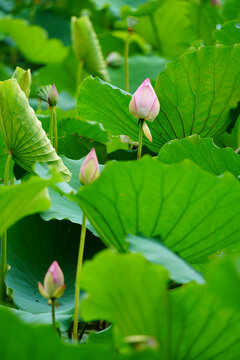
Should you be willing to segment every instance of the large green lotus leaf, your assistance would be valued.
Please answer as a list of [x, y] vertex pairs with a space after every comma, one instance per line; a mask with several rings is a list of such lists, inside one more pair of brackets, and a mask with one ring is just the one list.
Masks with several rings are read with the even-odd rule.
[[108, 163], [101, 175], [95, 182], [79, 190], [74, 197], [99, 235], [106, 244], [114, 246], [123, 252], [126, 248], [125, 238], [127, 234], [135, 234], [142, 233], [148, 237], [160, 236], [167, 247], [176, 252], [184, 259], [190, 263], [198, 263], [206, 260], [208, 256], [224, 248], [239, 242], [240, 225], [239, 221], [240, 199], [240, 189], [238, 181], [229, 172], [220, 177], [211, 174], [203, 170], [187, 159], [181, 163], [168, 165], [146, 156], [141, 161], [117, 162]]
[[146, 0], [117, 0], [113, 1], [105, 0], [91, 0], [91, 2], [95, 5], [96, 9], [100, 10], [106, 7], [108, 7], [112, 13], [118, 16], [120, 16], [122, 6], [129, 6], [132, 10], [136, 10], [138, 7], [146, 2]]
[[105, 319], [112, 323], [115, 340], [121, 348], [126, 340], [137, 335], [142, 336], [144, 341], [144, 335], [149, 337], [145, 344], [154, 347], [158, 352], [158, 358], [164, 360], [170, 359], [179, 360], [186, 359], [190, 360], [197, 359], [201, 360], [212, 359], [221, 360], [239, 358], [240, 354], [240, 312], [232, 309], [225, 309], [219, 306], [206, 285], [189, 284], [167, 292], [166, 286], [167, 278], [165, 270], [161, 267], [149, 263], [139, 255], [133, 254], [118, 254], [108, 250], [99, 254], [84, 266], [82, 285], [88, 295], [82, 302], [81, 314], [86, 321], [98, 318]]
[[159, 74], [156, 83], [155, 90], [159, 98], [161, 106], [160, 115], [154, 123], [154, 127], [159, 129], [159, 141], [162, 145], [170, 139], [181, 138], [197, 133], [203, 137], [209, 137], [216, 138], [224, 133], [231, 121], [229, 112], [231, 108], [236, 107], [240, 97], [240, 73], [238, 64], [240, 61], [240, 45], [229, 47], [218, 45], [211, 47], [202, 47], [197, 51], [183, 55], [178, 61], [167, 64], [166, 70]]
[[67, 91], [70, 95], [75, 96], [76, 90], [76, 78], [78, 62], [72, 50], [71, 50], [66, 58], [60, 63], [50, 63], [45, 66], [38, 69], [38, 71], [33, 74], [33, 81], [36, 86], [42, 86], [50, 84], [55, 84], [60, 94], [63, 91]]
[[123, 17], [129, 16], [140, 17], [148, 15], [151, 16], [160, 5], [161, 4], [165, 1], [163, 0], [149, 0], [137, 6], [139, 7], [134, 6], [132, 1], [126, 2], [126, 4], [122, 6], [121, 12]]
[[234, 152], [232, 148], [220, 148], [216, 146], [212, 140], [207, 138], [205, 139], [200, 138], [198, 135], [192, 135], [192, 136], [179, 140], [174, 140], [170, 142], [165, 144], [161, 149], [159, 153], [158, 159], [162, 162], [170, 164], [173, 163], [177, 163], [187, 158], [195, 162], [199, 166], [208, 171], [217, 175], [220, 175], [227, 171], [231, 172], [234, 176], [238, 177], [240, 174], [240, 159], [239, 155]]
[[1, 325], [0, 330], [0, 344], [1, 360], [12, 360], [16, 359], [23, 360], [35, 360], [46, 360], [55, 359], [64, 360], [68, 359], [77, 360], [81, 359], [84, 360], [94, 359], [105, 360], [111, 360], [115, 359], [115, 356], [107, 346], [99, 344], [93, 345], [81, 345], [77, 346], [73, 344], [68, 344], [57, 337], [51, 326], [41, 325], [34, 325], [24, 324], [21, 320], [17, 318], [16, 314], [11, 313], [11, 310], [6, 308], [0, 307], [0, 321]]
[[[8, 153], [7, 148], [4, 141], [3, 137], [0, 130], [0, 183], [3, 183], [5, 167], [7, 161]], [[13, 169], [13, 164], [11, 164], [10, 169], [10, 178], [14, 177], [13, 176], [13, 174], [12, 167]]]
[[[51, 312], [51, 307], [48, 303], [48, 300], [42, 297], [38, 290], [38, 281], [43, 282], [45, 274], [53, 261], [57, 260], [64, 274], [66, 289], [62, 297], [58, 300], [59, 308], [56, 312], [61, 316], [64, 312], [70, 322], [72, 318], [71, 311], [74, 305], [75, 277], [80, 235], [80, 226], [67, 221], [58, 221], [54, 220], [49, 222], [44, 221], [37, 215], [33, 215], [23, 219], [13, 226], [8, 232], [8, 251], [7, 262], [11, 266], [6, 276], [6, 283], [9, 288], [13, 289], [13, 296], [14, 304], [21, 310], [34, 314], [45, 314], [45, 316]], [[84, 258], [88, 259], [103, 247], [99, 239], [93, 236], [87, 230]], [[69, 310], [69, 314], [65, 312]]]
[[[109, 136], [107, 131], [103, 129], [102, 125], [97, 122], [91, 122], [80, 120], [80, 118], [78, 117], [76, 109], [72, 110], [64, 111], [58, 108], [56, 110], [58, 125], [58, 134], [59, 138], [63, 137], [67, 135], [71, 135], [73, 134], [82, 136], [101, 143], [105, 144], [109, 142]], [[47, 132], [49, 128], [49, 124], [50, 116], [48, 115], [38, 115], [38, 119], [42, 122], [43, 129]]]
[[24, 20], [20, 19], [2, 18], [0, 21], [0, 31], [5, 34], [10, 36], [15, 42], [17, 47], [24, 57], [29, 61], [33, 63], [40, 64], [55, 63], [61, 62], [67, 55], [68, 49], [57, 39], [48, 39], [46, 31], [42, 28], [38, 26], [31, 26], [27, 24]]
[[191, 14], [189, 3], [188, 1], [170, 0], [172, 1], [159, 1], [160, 5], [158, 9], [149, 14], [149, 16], [142, 17], [134, 29], [139, 33], [151, 44], [159, 51], [162, 56], [172, 59], [177, 57], [187, 50], [193, 41], [197, 39], [194, 27], [192, 21], [193, 14]]
[[59, 136], [63, 136], [68, 134], [73, 133], [80, 135], [101, 143], [105, 144], [109, 141], [109, 137], [108, 134], [98, 122], [94, 122], [81, 121], [76, 114], [76, 116], [69, 116], [67, 112], [60, 112], [60, 116], [59, 117], [59, 112], [57, 112], [58, 118], [58, 128]]
[[230, 20], [235, 19], [240, 17], [240, 5], [238, 0], [225, 0], [223, 4], [223, 10], [222, 8], [223, 14], [226, 18]]
[[103, 144], [96, 141], [93, 141], [91, 138], [82, 136], [83, 135], [77, 135], [72, 133], [59, 138], [58, 147], [58, 153], [67, 157], [75, 160], [80, 159], [88, 154], [92, 148], [95, 148], [97, 154], [98, 160], [101, 163], [105, 163], [107, 159], [107, 155], [106, 146]]
[[76, 56], [79, 62], [83, 62], [84, 69], [90, 74], [101, 76], [100, 77], [108, 82], [108, 75], [105, 62], [102, 53], [98, 39], [91, 22], [88, 16], [83, 16], [79, 18], [72, 17], [71, 22], [71, 26], [73, 46]]
[[49, 179], [43, 179], [34, 176], [25, 182], [15, 186], [0, 186], [0, 232], [1, 234], [20, 219], [28, 215], [41, 211], [47, 210], [50, 206], [51, 203], [47, 189], [47, 187], [59, 182], [62, 180], [60, 174], [55, 174]]
[[[83, 159], [78, 160], [74, 160], [63, 157], [63, 161], [70, 170], [72, 174], [72, 177], [69, 183], [70, 188], [68, 187], [66, 191], [58, 188], [53, 189], [49, 187], [49, 193], [51, 201], [51, 205], [48, 210], [40, 213], [40, 216], [46, 221], [53, 220], [51, 219], [63, 220], [65, 219], [77, 224], [82, 224], [82, 211], [76, 202], [71, 200], [64, 196], [64, 192], [68, 193], [72, 191], [74, 192], [78, 191], [81, 186], [79, 179], [79, 174]], [[90, 231], [96, 235], [97, 234], [87, 219], [87, 227]], [[42, 172], [38, 172], [38, 176], [42, 176]]]
[[[128, 62], [129, 64], [129, 76], [130, 90], [133, 94], [135, 91], [141, 84], [146, 78], [151, 78], [155, 79], [160, 71], [164, 70], [166, 64], [169, 61], [158, 56], [152, 56], [136, 55], [129, 58]], [[125, 88], [124, 75], [124, 65], [117, 68], [109, 67], [108, 70], [111, 81], [112, 84], [118, 87], [123, 89]]]
[[32, 26], [27, 24], [23, 19], [19, 19], [4, 18], [0, 20], [0, 31], [10, 36], [15, 42], [19, 50], [25, 58], [29, 61], [33, 63], [39, 64], [56, 63], [60, 62], [67, 56], [68, 50], [66, 47], [64, 47], [60, 40], [56, 39], [48, 39], [46, 31], [42, 28], [38, 26]]
[[[131, 99], [130, 94], [101, 80], [102, 79], [96, 78], [88, 77], [80, 84], [78, 93], [77, 104], [78, 115], [81, 120], [92, 121], [96, 121], [102, 124], [106, 130], [111, 131], [112, 135], [129, 135], [132, 140], [138, 140], [138, 130], [137, 120], [133, 118], [129, 112], [128, 106]], [[144, 138], [142, 142], [146, 143], [147, 142]]]
[[[81, 315], [85, 321], [89, 321], [94, 317], [104, 319], [111, 322], [115, 326], [114, 330], [115, 334], [121, 338], [131, 335], [148, 335], [155, 336], [159, 325], [156, 316], [164, 305], [166, 295], [165, 291], [168, 279], [167, 271], [159, 266], [148, 263], [140, 254], [132, 254], [120, 255], [109, 250], [106, 250], [97, 255], [92, 262], [87, 262], [83, 269], [82, 286], [87, 292], [87, 298], [82, 300], [81, 307]], [[154, 322], [152, 316], [155, 312]], [[98, 296], [95, 295], [98, 290]]]
[[[52, 324], [52, 317], [50, 312], [44, 313], [38, 313], [38, 314], [11, 308], [8, 309], [15, 314], [18, 317], [25, 323], [32, 324]], [[73, 309], [67, 309], [65, 310], [57, 310], [55, 316], [56, 314], [56, 321], [59, 323], [61, 331], [65, 332], [68, 330], [72, 320]], [[0, 306], [1, 309], [4, 306]]]
[[156, 264], [161, 265], [168, 270], [171, 279], [178, 283], [187, 283], [191, 281], [195, 281], [200, 284], [202, 284], [205, 282], [203, 278], [199, 272], [198, 272], [178, 256], [166, 247], [163, 243], [159, 237], [154, 239], [144, 237], [143, 235], [139, 236], [132, 235], [128, 235], [127, 240], [129, 244], [128, 250], [133, 253], [141, 253], [146, 259], [152, 263]]
[[71, 175], [70, 173], [56, 153], [42, 127], [41, 123], [37, 118], [33, 110], [28, 103], [28, 101], [24, 93], [19, 86], [17, 80], [12, 79], [0, 83], [0, 127], [6, 145], [8, 149], [13, 155], [14, 160], [22, 167], [26, 170], [32, 172], [34, 163], [39, 162], [46, 162], [50, 165], [54, 165], [63, 176], [64, 180], [69, 181]]
[[214, 39], [219, 43], [228, 46], [230, 46], [240, 42], [240, 28], [238, 23], [235, 19], [231, 21], [227, 21], [222, 25], [220, 29], [216, 29], [213, 34]]
[[[232, 47], [227, 47], [220, 45], [202, 48], [197, 51], [185, 54], [178, 60], [168, 64], [165, 70], [158, 75], [155, 90], [160, 100], [161, 108], [160, 113], [156, 120], [148, 124], [153, 136], [152, 144], [144, 137], [142, 142], [154, 151], [158, 151], [162, 145], [172, 139], [185, 137], [196, 133], [204, 137], [211, 137], [216, 138], [225, 132], [231, 121], [229, 113], [231, 108], [236, 107], [240, 97], [240, 71], [237, 65], [240, 61], [240, 44]], [[86, 78], [79, 87], [77, 107], [80, 119], [100, 122], [108, 130], [114, 135], [129, 135], [132, 140], [138, 141], [138, 127], [137, 122], [129, 112], [130, 94], [97, 79]]]
[[213, 30], [215, 30], [217, 25], [223, 22], [222, 16], [220, 14], [219, 7], [211, 5], [211, 1], [205, 0], [200, 2], [192, 1], [188, 1], [188, 10], [189, 16], [191, 20], [191, 23], [195, 31], [196, 38], [200, 40], [206, 45], [212, 45], [214, 42], [212, 35]]
[[236, 308], [234, 309], [239, 310], [240, 290], [240, 260], [239, 255], [237, 256], [230, 255], [223, 257], [217, 258], [209, 268], [207, 274], [207, 279], [211, 288], [211, 290], [221, 305]]

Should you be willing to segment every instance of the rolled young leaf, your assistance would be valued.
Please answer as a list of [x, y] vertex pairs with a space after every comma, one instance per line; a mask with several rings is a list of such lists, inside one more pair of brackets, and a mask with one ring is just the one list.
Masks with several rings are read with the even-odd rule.
[[9, 152], [12, 153], [14, 160], [27, 171], [33, 172], [33, 165], [37, 162], [45, 162], [56, 167], [66, 181], [70, 181], [71, 174], [55, 151], [42, 127], [41, 123], [37, 118], [33, 110], [30, 106], [24, 93], [15, 79], [11, 79], [0, 83], [0, 127], [4, 140]]
[[109, 79], [104, 60], [98, 39], [91, 22], [87, 16], [83, 16], [79, 18], [73, 17], [72, 16], [71, 23], [72, 37], [73, 47], [77, 58], [79, 62], [84, 62], [84, 68], [91, 74], [95, 76], [100, 76], [104, 81], [109, 81]]
[[28, 99], [30, 93], [31, 87], [31, 73], [30, 69], [26, 70], [23, 69], [19, 67], [16, 67], [16, 69], [12, 77], [12, 78], [17, 80], [20, 87], [22, 89]]

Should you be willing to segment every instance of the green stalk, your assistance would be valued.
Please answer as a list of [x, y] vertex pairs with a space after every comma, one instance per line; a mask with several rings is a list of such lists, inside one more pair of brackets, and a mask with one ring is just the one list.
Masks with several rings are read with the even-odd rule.
[[139, 119], [139, 134], [138, 149], [137, 159], [140, 159], [141, 158], [142, 148], [142, 141], [143, 127], [144, 119]]
[[57, 124], [57, 120], [55, 106], [53, 108], [53, 120], [54, 136], [54, 146], [56, 153], [58, 150], [58, 137]]
[[50, 112], [50, 116], [49, 129], [49, 138], [52, 145], [53, 147], [53, 136], [54, 120], [54, 106], [50, 106], [49, 108]]
[[77, 74], [77, 78], [76, 91], [78, 91], [78, 88], [82, 80], [83, 76], [83, 68], [84, 62], [83, 60], [79, 62], [78, 65]]
[[52, 325], [55, 331], [57, 331], [56, 327], [55, 312], [55, 299], [51, 299], [51, 304], [52, 320]]
[[[6, 231], [2, 234], [1, 239], [1, 259], [0, 278], [0, 302], [4, 302], [6, 294], [6, 288], [5, 283], [4, 281], [7, 270], [7, 231]], [[12, 154], [10, 153], [9, 152], [5, 167], [4, 176], [4, 186], [8, 186], [10, 174], [10, 167], [12, 158]]]
[[77, 268], [75, 286], [75, 303], [74, 312], [73, 333], [73, 340], [76, 341], [78, 340], [78, 322], [79, 308], [80, 288], [80, 284], [82, 267], [84, 248], [85, 243], [86, 227], [86, 216], [83, 212], [82, 223], [81, 234], [80, 239], [79, 250]]
[[125, 66], [125, 89], [128, 93], [129, 91], [129, 73], [128, 60], [129, 50], [129, 46], [131, 33], [129, 30], [128, 33], [125, 44], [124, 56]]
[[154, 15], [151, 12], [149, 15], [151, 24], [152, 26], [153, 32], [155, 37], [155, 41], [158, 49], [161, 54], [162, 49], [161, 42], [159, 35], [158, 29], [155, 21]]

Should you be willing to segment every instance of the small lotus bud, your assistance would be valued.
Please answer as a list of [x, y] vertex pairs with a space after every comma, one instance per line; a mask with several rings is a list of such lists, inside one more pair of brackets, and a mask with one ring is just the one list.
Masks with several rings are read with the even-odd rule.
[[145, 120], [143, 123], [143, 131], [145, 135], [150, 142], [152, 142], [152, 136], [149, 128]]
[[57, 262], [58, 261], [53, 261], [53, 262], [47, 272], [44, 279], [44, 287], [39, 281], [38, 284], [38, 289], [42, 296], [48, 299], [56, 299], [61, 297], [66, 287], [64, 283], [64, 276], [62, 271]]
[[212, 5], [215, 6], [219, 6], [220, 7], [221, 6], [221, 2], [218, 0], [211, 0]]
[[139, 87], [133, 95], [131, 100], [129, 104], [129, 110], [131, 114], [135, 117], [139, 119], [145, 119], [143, 120], [153, 121], [157, 116], [160, 110], [160, 104], [155, 92], [151, 84], [149, 79], [146, 79]]
[[120, 135], [120, 139], [123, 144], [131, 144], [131, 140], [129, 136], [125, 135]]
[[85, 158], [81, 166], [79, 177], [80, 182], [84, 185], [88, 184], [92, 182], [98, 178], [100, 173], [99, 169], [99, 165], [96, 153], [94, 147], [88, 154]]
[[112, 52], [110, 53], [109, 53], [106, 59], [106, 62], [108, 66], [116, 68], [121, 66], [122, 65], [124, 61], [122, 56], [117, 52]]
[[53, 84], [48, 94], [48, 104], [51, 106], [56, 106], [58, 102], [58, 94], [55, 84]]
[[128, 28], [132, 28], [138, 24], [139, 23], [139, 19], [137, 18], [132, 16], [128, 16], [127, 18], [127, 22]]

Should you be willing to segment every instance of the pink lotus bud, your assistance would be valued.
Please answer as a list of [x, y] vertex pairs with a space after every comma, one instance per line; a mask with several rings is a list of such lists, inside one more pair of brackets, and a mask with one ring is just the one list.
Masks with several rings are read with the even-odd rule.
[[48, 104], [51, 106], [56, 106], [58, 102], [58, 94], [55, 84], [53, 84], [48, 94]]
[[215, 6], [219, 6], [220, 7], [221, 6], [221, 2], [218, 0], [211, 0], [212, 5]]
[[79, 177], [80, 182], [84, 185], [88, 184], [92, 182], [98, 178], [100, 173], [99, 169], [99, 165], [96, 153], [94, 147], [88, 154], [85, 158], [81, 166]]
[[133, 95], [131, 100], [129, 104], [129, 110], [131, 114], [135, 117], [139, 119], [144, 119], [149, 121], [153, 121], [157, 116], [160, 110], [160, 104], [155, 92], [151, 84], [149, 79], [146, 79], [139, 87]]
[[38, 289], [42, 296], [48, 299], [56, 299], [61, 297], [66, 287], [64, 283], [64, 276], [62, 271], [57, 262], [58, 261], [53, 261], [53, 262], [47, 272], [44, 279], [44, 287], [39, 281], [38, 284]]
[[152, 142], [152, 136], [149, 128], [145, 120], [143, 123], [143, 131], [145, 135], [150, 142]]

